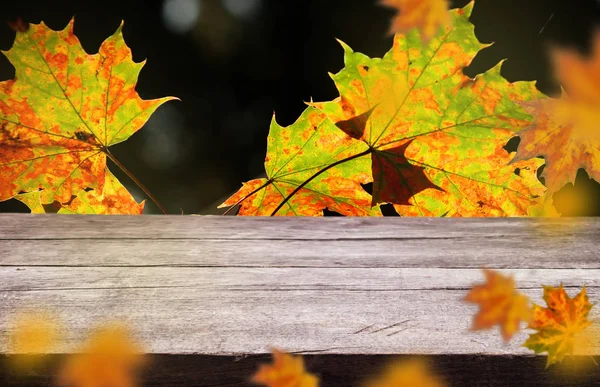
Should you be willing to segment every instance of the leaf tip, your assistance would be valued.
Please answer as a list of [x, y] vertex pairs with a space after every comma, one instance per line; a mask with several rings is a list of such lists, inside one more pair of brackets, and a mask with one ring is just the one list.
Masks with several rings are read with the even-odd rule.
[[65, 31], [70, 34], [74, 34], [74, 30], [75, 16], [73, 15], [65, 27], [64, 31]]
[[340, 39], [335, 38], [337, 39], [335, 40], [341, 45], [344, 50], [345, 53], [348, 54], [354, 53], [353, 49], [347, 44]]
[[486, 49], [495, 45], [495, 42], [492, 42], [488, 43], [479, 43], [481, 44], [481, 48], [480, 50]]
[[456, 12], [459, 16], [463, 16], [467, 18], [471, 16], [474, 6], [475, 2], [476, 1], [472, 0], [462, 8], [459, 8], [452, 11]]

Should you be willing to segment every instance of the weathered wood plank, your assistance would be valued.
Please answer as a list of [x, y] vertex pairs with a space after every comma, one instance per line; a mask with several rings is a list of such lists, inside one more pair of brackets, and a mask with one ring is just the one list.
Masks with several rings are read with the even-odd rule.
[[[572, 294], [585, 284], [593, 301], [600, 299], [599, 220], [587, 219], [576, 220], [494, 219], [237, 218], [201, 217], [113, 217], [0, 215], [0, 352], [7, 352], [6, 334], [11, 330], [10, 316], [21, 308], [48, 309], [60, 313], [69, 329], [67, 339], [58, 352], [70, 352], [87, 333], [88, 329], [106, 320], [119, 319], [129, 322], [150, 353], [228, 355], [266, 353], [270, 344], [294, 352], [348, 354], [452, 354], [523, 355], [529, 352], [519, 346], [528, 333], [522, 332], [508, 345], [494, 331], [473, 333], [467, 330], [477, 307], [461, 302], [469, 286], [482, 280], [481, 267], [503, 268], [516, 276], [520, 288], [536, 302], [541, 303], [541, 284], [557, 285], [562, 281]], [[597, 307], [590, 317], [600, 319]]]
[[[203, 289], [172, 287], [168, 283], [150, 287], [130, 287], [25, 291], [3, 291], [0, 300], [1, 310], [11, 312], [23, 307], [58, 311], [70, 330], [65, 342], [57, 351], [69, 352], [86, 336], [88, 329], [103, 321], [115, 319], [125, 321], [134, 328], [149, 353], [232, 355], [267, 352], [270, 345], [301, 353], [385, 354], [526, 354], [527, 350], [519, 346], [527, 336], [525, 332], [521, 333], [507, 346], [495, 331], [472, 333], [468, 331], [475, 307], [462, 303], [466, 291], [441, 289], [429, 290], [267, 290], [214, 291]], [[527, 289], [523, 292], [540, 303], [540, 290]], [[0, 333], [3, 338], [10, 329], [9, 321], [1, 321]], [[600, 289], [589, 288], [588, 293], [592, 299], [600, 299]], [[0, 341], [0, 352], [7, 352], [6, 340]], [[590, 317], [597, 320], [600, 316], [596, 308]]]
[[600, 222], [593, 219], [516, 219], [336, 218], [321, 219], [172, 216], [121, 217], [0, 215], [0, 265], [131, 266], [151, 266], [330, 267], [371, 267], [522, 268], [600, 268]]
[[425, 239], [403, 240], [352, 240], [342, 241], [308, 240], [304, 241], [294, 240], [151, 240], [91, 239], [79, 240], [0, 240], [0, 265], [7, 266], [32, 265], [99, 266], [176, 266], [195, 267], [199, 266], [228, 267], [357, 267], [370, 268], [424, 267], [455, 268], [600, 268], [599, 233], [598, 236], [574, 237], [567, 240], [560, 237], [535, 239], [524, 236], [511, 238], [487, 239], [472, 238], [429, 240]]
[[516, 236], [520, 238], [538, 236], [555, 238], [600, 235], [600, 222], [594, 218], [565, 219], [561, 218], [407, 218], [338, 217], [320, 218], [274, 217], [171, 216], [150, 215], [141, 218], [134, 216], [118, 216], [106, 217], [90, 215], [83, 215], [64, 217], [53, 215], [13, 214], [0, 214], [0, 239], [145, 239], [196, 239], [239, 240], [257, 239], [262, 240], [284, 240], [411, 239], [436, 239], [472, 237], [480, 238]]

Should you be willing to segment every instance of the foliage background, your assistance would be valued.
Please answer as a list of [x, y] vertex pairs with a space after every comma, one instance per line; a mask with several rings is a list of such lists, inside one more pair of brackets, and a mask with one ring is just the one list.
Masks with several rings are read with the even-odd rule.
[[[125, 20], [124, 35], [136, 61], [148, 59], [136, 89], [144, 99], [173, 95], [181, 98], [182, 102], [171, 102], [160, 108], [142, 130], [128, 141], [113, 148], [115, 154], [159, 199], [171, 213], [220, 214], [216, 207], [244, 182], [262, 174], [269, 123], [275, 110], [279, 124], [288, 125], [295, 121], [305, 107], [303, 101], [333, 99], [337, 92], [327, 72], [336, 72], [343, 67], [343, 52], [334, 38], [343, 40], [356, 50], [371, 56], [382, 56], [391, 47], [391, 37], [386, 34], [393, 11], [377, 6], [377, 0], [130, 0], [112, 1], [82, 0], [66, 1], [30, 0], [26, 1], [4, 0], [0, 6], [0, 21], [14, 20], [19, 17], [31, 22], [43, 21], [54, 29], [62, 29], [75, 14], [75, 32], [87, 52], [95, 53], [103, 40], [114, 32], [121, 20]], [[493, 46], [481, 52], [466, 72], [470, 77], [491, 67], [504, 57], [503, 75], [510, 81], [538, 79], [538, 87], [547, 94], [558, 93], [558, 85], [553, 81], [547, 54], [548, 44], [555, 43], [586, 49], [594, 26], [600, 27], [600, 0], [478, 0], [472, 18], [478, 38], [484, 42], [496, 42]], [[600, 215], [600, 186], [580, 170], [575, 187], [568, 186], [554, 196], [558, 209], [566, 215]], [[0, 50], [10, 49], [15, 33], [3, 22], [0, 28]], [[14, 78], [14, 70], [3, 55], [0, 59], [0, 80]], [[28, 212], [24, 205], [11, 201], [0, 204], [0, 212]], [[143, 195], [126, 177], [115, 173], [139, 200]], [[463, 7], [469, 0], [453, 0], [452, 7]], [[159, 211], [152, 203], [147, 203], [147, 214]], [[584, 201], [585, 206], [574, 206], [572, 201]], [[180, 14], [170, 22], [167, 15]]]

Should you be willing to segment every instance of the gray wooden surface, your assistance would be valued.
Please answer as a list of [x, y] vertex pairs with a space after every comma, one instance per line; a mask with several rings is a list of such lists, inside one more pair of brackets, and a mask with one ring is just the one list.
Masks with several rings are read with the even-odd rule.
[[[0, 353], [7, 351], [6, 335], [11, 329], [10, 316], [23, 309], [50, 310], [62, 316], [68, 338], [58, 352], [71, 352], [91, 328], [106, 321], [123, 320], [131, 326], [149, 353], [228, 355], [266, 353], [272, 345], [292, 352], [350, 354], [528, 354], [520, 345], [527, 336], [527, 331], [520, 332], [509, 345], [504, 343], [496, 330], [470, 333], [469, 326], [477, 307], [460, 301], [472, 285], [483, 280], [482, 266], [514, 274], [520, 289], [541, 304], [542, 284], [558, 286], [561, 281], [572, 296], [585, 284], [592, 302], [600, 302], [600, 219], [524, 219], [326, 218], [271, 218], [168, 216], [115, 217], [0, 214]], [[591, 311], [591, 320], [600, 320], [600, 305]]]

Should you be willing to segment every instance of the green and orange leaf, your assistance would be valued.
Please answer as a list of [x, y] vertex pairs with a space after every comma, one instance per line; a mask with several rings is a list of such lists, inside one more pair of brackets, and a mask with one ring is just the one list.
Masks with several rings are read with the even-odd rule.
[[[40, 191], [32, 192], [15, 196], [16, 199], [22, 202], [30, 208], [33, 213], [39, 213], [56, 212], [59, 214], [90, 214], [115, 215], [119, 214], [126, 215], [142, 215], [145, 202], [137, 203], [131, 194], [118, 180], [111, 172], [107, 170], [104, 187], [100, 194], [95, 190], [90, 190], [82, 191], [69, 202], [63, 204], [55, 202], [51, 205], [44, 206], [41, 201]], [[45, 207], [50, 207], [53, 211], [48, 211]]]
[[335, 127], [331, 121], [317, 109], [309, 107], [293, 125], [283, 128], [273, 119], [269, 133], [265, 166], [268, 178], [249, 181], [235, 194], [219, 207], [230, 207], [240, 202], [239, 215], [270, 215], [285, 198], [315, 174], [321, 172], [318, 176], [304, 186], [278, 211], [276, 215], [321, 216], [326, 208], [344, 215], [353, 216], [377, 216], [382, 214], [378, 207], [371, 208], [371, 197], [360, 185], [372, 182], [368, 155], [363, 155], [333, 168], [326, 168], [348, 157], [359, 155], [367, 150], [366, 145], [353, 139]]
[[589, 342], [590, 334], [589, 328], [591, 323], [587, 318], [592, 307], [584, 287], [576, 297], [570, 298], [561, 284], [559, 288], [544, 286], [544, 297], [547, 307], [533, 305], [533, 314], [528, 327], [539, 332], [530, 335], [524, 346], [532, 350], [537, 354], [547, 352], [548, 354], [547, 367], [555, 363], [560, 363], [567, 355], [581, 354], [581, 349]]
[[110, 146], [124, 141], [141, 128], [157, 108], [172, 97], [143, 101], [134, 89], [143, 63], [134, 63], [129, 49], [123, 40], [122, 24], [114, 34], [101, 44], [98, 55], [87, 55], [73, 31], [73, 20], [61, 31], [53, 31], [43, 24], [31, 24], [28, 29], [17, 31], [13, 47], [4, 54], [15, 67], [16, 79], [0, 82], [0, 202], [21, 194], [39, 191], [41, 203], [46, 204], [54, 202], [67, 203], [85, 189], [102, 192], [105, 184], [106, 160]]
[[600, 30], [594, 36], [593, 50], [589, 59], [572, 50], [560, 49], [553, 50], [554, 67], [557, 80], [562, 84], [566, 91], [560, 99], [543, 99], [524, 104], [525, 109], [536, 118], [533, 124], [520, 132], [521, 141], [514, 161], [526, 160], [542, 155], [546, 164], [543, 175], [549, 194], [556, 192], [568, 183], [574, 183], [578, 169], [585, 169], [589, 176], [600, 182], [600, 130], [597, 125], [600, 120]]
[[474, 286], [465, 298], [465, 301], [478, 304], [480, 309], [473, 319], [472, 330], [489, 329], [496, 325], [499, 326], [503, 337], [505, 341], [509, 341], [515, 333], [519, 330], [521, 322], [528, 322], [531, 316], [531, 310], [528, 298], [516, 290], [514, 279], [492, 270], [483, 270], [487, 281], [483, 284]]
[[370, 58], [354, 51], [343, 43], [346, 67], [333, 77], [340, 94], [339, 98], [331, 102], [312, 104], [320, 109], [342, 130], [352, 137], [363, 142], [372, 150], [373, 204], [388, 202], [394, 204], [400, 215], [443, 216], [521, 216], [530, 214], [534, 206], [538, 206], [545, 189], [535, 176], [542, 160], [529, 160], [508, 166], [512, 157], [504, 148], [509, 139], [531, 123], [531, 118], [518, 104], [541, 96], [532, 82], [509, 83], [501, 76], [500, 65], [472, 79], [463, 74], [463, 70], [484, 46], [476, 39], [470, 19], [471, 5], [451, 12], [452, 22], [427, 43], [422, 42], [417, 31], [396, 35], [393, 48], [382, 58]]
[[381, 0], [381, 4], [397, 10], [398, 14], [394, 19], [390, 27], [390, 34], [401, 33], [405, 33], [414, 28], [418, 29], [424, 40], [429, 40], [436, 34], [441, 27], [450, 23], [450, 17], [448, 13], [448, 0]]
[[308, 373], [305, 369], [303, 358], [300, 356], [293, 356], [276, 349], [273, 349], [273, 363], [269, 364], [261, 365], [259, 369], [252, 378], [252, 382], [267, 387], [318, 387], [319, 381], [315, 375]]
[[116, 214], [139, 215], [143, 214], [144, 202], [138, 204], [131, 194], [118, 180], [110, 171], [107, 171], [104, 187], [100, 195], [93, 190], [80, 192], [68, 205], [64, 205], [58, 212], [60, 214]]

